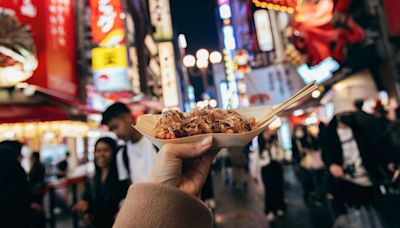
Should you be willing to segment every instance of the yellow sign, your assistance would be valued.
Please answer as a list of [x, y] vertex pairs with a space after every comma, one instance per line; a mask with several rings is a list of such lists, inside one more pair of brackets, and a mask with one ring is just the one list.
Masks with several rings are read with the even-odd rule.
[[92, 67], [93, 71], [96, 71], [104, 69], [117, 68], [121, 68], [126, 67], [128, 66], [127, 55], [127, 50], [125, 46], [119, 46], [115, 47], [100, 47], [92, 49]]

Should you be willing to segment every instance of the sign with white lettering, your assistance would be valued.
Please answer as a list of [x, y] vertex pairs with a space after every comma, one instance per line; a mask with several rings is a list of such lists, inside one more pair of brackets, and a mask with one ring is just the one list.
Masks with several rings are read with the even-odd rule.
[[162, 83], [163, 99], [164, 104], [165, 108], [175, 108], [179, 106], [179, 98], [178, 93], [177, 78], [174, 55], [173, 46], [172, 42], [160, 42], [159, 45], [159, 53], [161, 72]]
[[91, 16], [91, 26], [93, 41], [97, 43], [101, 46], [114, 46], [119, 44], [123, 44], [125, 36], [124, 27], [124, 23], [121, 18], [122, 8], [121, 0], [90, 0]]
[[173, 36], [173, 30], [170, 9], [170, 5], [169, 0], [149, 0], [149, 9], [150, 13], [151, 21], [156, 30], [154, 34], [154, 37], [156, 41], [161, 41], [172, 40]]

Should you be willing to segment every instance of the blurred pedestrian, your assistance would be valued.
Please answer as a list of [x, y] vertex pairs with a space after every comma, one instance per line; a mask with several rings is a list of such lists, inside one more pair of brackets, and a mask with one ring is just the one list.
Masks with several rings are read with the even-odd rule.
[[14, 227], [18, 228], [26, 227], [30, 227], [30, 207], [27, 176], [20, 163], [21, 157], [21, 144], [16, 141], [4, 141], [0, 143], [0, 184], [1, 188], [0, 193], [0, 221], [2, 227]]
[[391, 172], [395, 172], [395, 171], [400, 165], [400, 108], [399, 106], [396, 110], [396, 121], [391, 122], [388, 126], [385, 132], [384, 137], [384, 141], [383, 145], [385, 145], [385, 149], [389, 156], [388, 159], [389, 167], [388, 167]]
[[56, 175], [59, 179], [67, 177], [68, 173], [68, 161], [70, 154], [67, 150], [65, 153], [65, 157], [59, 162], [56, 165]]
[[32, 210], [32, 223], [36, 224], [35, 228], [36, 227], [45, 227], [45, 215], [43, 205], [43, 200], [45, 195], [46, 189], [45, 176], [46, 172], [45, 167], [40, 160], [40, 152], [33, 152], [30, 159], [31, 165], [31, 169], [29, 173], [29, 184], [30, 198]]
[[[388, 123], [386, 117], [381, 116], [380, 111], [384, 111], [383, 107], [377, 108], [382, 105], [379, 101], [377, 104], [378, 105], [375, 109], [375, 111], [374, 115], [368, 113], [363, 110], [364, 102], [362, 99], [359, 99], [354, 102], [354, 106], [357, 110], [352, 114], [355, 116], [355, 120], [362, 126], [366, 129], [368, 129], [369, 133], [374, 141], [374, 143], [378, 145], [381, 144], [382, 136], [383, 138], [383, 133]], [[379, 120], [379, 119], [383, 117], [383, 119]]]
[[119, 209], [120, 202], [125, 197], [128, 186], [124, 183], [118, 180], [118, 177], [116, 165], [116, 159], [117, 147], [116, 143], [113, 139], [106, 137], [98, 139], [95, 145], [95, 153], [94, 151], [96, 172], [94, 177], [86, 187], [83, 197], [73, 208], [74, 211], [85, 214], [84, 219], [85, 217], [86, 222], [90, 222], [94, 227], [98, 228], [102, 227], [107, 228], [112, 227], [116, 215]]
[[[303, 200], [307, 203], [315, 203], [319, 205], [319, 192], [316, 184], [321, 177], [320, 172], [314, 173], [313, 171], [322, 169], [321, 165], [322, 161], [320, 154], [318, 154], [319, 146], [318, 139], [311, 134], [308, 130], [306, 126], [300, 125], [295, 127], [294, 136], [292, 140], [292, 150], [297, 172], [303, 189]], [[314, 175], [318, 175], [317, 177]]]
[[[371, 130], [366, 128], [364, 122], [360, 122], [357, 113], [342, 113], [334, 117], [326, 130], [326, 135], [330, 141], [330, 145], [327, 149], [327, 153], [324, 156], [328, 168], [335, 181], [334, 186], [334, 196], [336, 200], [350, 207], [358, 208], [364, 206], [372, 206], [374, 203], [374, 197], [373, 184], [378, 182], [384, 178], [381, 172], [381, 168], [387, 166], [383, 164], [386, 160], [385, 153], [381, 152], [381, 148], [377, 147], [375, 136]], [[364, 121], [373, 122], [374, 118], [365, 116]]]
[[264, 186], [265, 194], [264, 199], [264, 211], [268, 221], [272, 222], [275, 218], [275, 216], [283, 216], [285, 207], [284, 198], [284, 187], [283, 170], [282, 163], [285, 157], [284, 152], [277, 138], [276, 134], [270, 132], [267, 130], [258, 136], [258, 144], [259, 148], [258, 159], [258, 164], [261, 174]]
[[[40, 153], [38, 152], [33, 152], [30, 159], [31, 165], [31, 169], [29, 173], [29, 183], [32, 190], [36, 192], [36, 191], [40, 191], [45, 185], [45, 178], [46, 172], [45, 167], [40, 160]], [[34, 200], [38, 203], [42, 205], [41, 199], [42, 201], [42, 197], [40, 197]]]
[[388, 112], [387, 111], [380, 100], [378, 100], [374, 108], [374, 116], [375, 116], [377, 120], [378, 130], [380, 131], [381, 137], [382, 137], [390, 122], [387, 116]]
[[247, 183], [246, 172], [246, 168], [247, 164], [245, 159], [245, 153], [246, 147], [236, 147], [234, 148], [230, 148], [229, 147], [228, 152], [232, 167], [232, 186], [235, 188], [241, 188], [246, 189], [248, 184]]
[[108, 126], [110, 131], [114, 132], [118, 138], [125, 141], [126, 145], [120, 149], [117, 155], [117, 165], [119, 180], [123, 181], [127, 181], [133, 184], [147, 181], [150, 175], [151, 169], [153, 165], [157, 150], [149, 140], [144, 137], [136, 130], [132, 126], [135, 122], [128, 107], [122, 103], [115, 103], [109, 107], [103, 112], [102, 123]]

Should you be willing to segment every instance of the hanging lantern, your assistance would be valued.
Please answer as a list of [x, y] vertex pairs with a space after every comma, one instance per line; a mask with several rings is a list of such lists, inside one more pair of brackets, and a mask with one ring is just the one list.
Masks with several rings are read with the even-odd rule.
[[31, 35], [26, 28], [20, 25], [20, 24], [14, 16], [0, 11], [0, 83], [0, 87], [10, 87], [31, 77], [38, 64], [35, 54], [35, 49], [33, 40]]
[[297, 6], [300, 5], [302, 0], [252, 0], [255, 6], [258, 7], [266, 9], [284, 12], [290, 13], [290, 14], [294, 13]]
[[245, 50], [238, 50], [235, 54], [234, 58], [235, 70], [237, 73], [242, 74], [246, 74], [251, 72], [250, 63], [250, 58], [249, 53]]

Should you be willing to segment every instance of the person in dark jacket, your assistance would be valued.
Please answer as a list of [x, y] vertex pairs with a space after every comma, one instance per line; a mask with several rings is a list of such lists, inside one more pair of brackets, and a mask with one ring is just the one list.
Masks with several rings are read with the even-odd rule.
[[311, 134], [308, 130], [306, 126], [300, 125], [295, 127], [292, 143], [292, 147], [293, 159], [295, 163], [298, 177], [301, 183], [303, 190], [303, 200], [307, 203], [315, 203], [319, 204], [318, 200], [318, 193], [317, 189], [315, 185], [316, 179], [310, 167], [305, 167], [303, 162], [308, 154], [317, 151], [319, 147], [318, 139]]
[[42, 189], [45, 185], [45, 179], [46, 171], [45, 166], [41, 163], [40, 158], [40, 153], [38, 152], [33, 152], [31, 156], [31, 161], [32, 167], [29, 173], [29, 183], [31, 190], [32, 190], [35, 197], [33, 200], [34, 202], [40, 204], [41, 206], [43, 198]]
[[385, 145], [385, 150], [387, 154], [388, 152], [389, 157], [388, 158], [389, 168], [391, 172], [394, 172], [400, 165], [400, 108], [399, 106], [396, 110], [396, 116], [397, 120], [390, 123], [385, 131], [383, 139], [384, 139], [383, 145]]
[[98, 228], [103, 227], [107, 228], [112, 227], [115, 217], [118, 212], [121, 200], [125, 198], [128, 187], [125, 183], [118, 180], [118, 177], [115, 157], [116, 159], [117, 147], [116, 143], [113, 139], [106, 137], [98, 139], [95, 145], [95, 160], [96, 172], [94, 177], [86, 188], [82, 200], [75, 205], [73, 209], [75, 211], [88, 214], [93, 226]]
[[68, 159], [70, 155], [71, 154], [67, 151], [65, 154], [65, 158], [56, 164], [56, 174], [59, 179], [67, 177], [68, 171]]
[[387, 128], [390, 123], [390, 122], [387, 116], [388, 112], [387, 111], [380, 100], [378, 100], [374, 108], [374, 116], [375, 116], [377, 120], [377, 124], [378, 128], [382, 134]]
[[45, 227], [46, 222], [43, 201], [45, 195], [46, 187], [45, 179], [46, 171], [45, 166], [41, 163], [40, 158], [40, 152], [33, 152], [31, 156], [31, 169], [28, 176], [29, 178], [29, 188], [30, 200], [32, 211], [31, 217], [32, 221], [31, 223], [32, 227]]
[[26, 227], [30, 227], [30, 208], [27, 175], [17, 159], [21, 157], [21, 144], [16, 141], [5, 141], [0, 143], [0, 210], [0, 219], [2, 227], [14, 227], [18, 228]]
[[378, 182], [384, 178], [381, 171], [381, 167], [386, 167], [385, 160], [386, 162], [385, 154], [380, 151], [377, 137], [378, 133], [372, 128], [375, 119], [366, 115], [361, 116], [357, 113], [343, 113], [334, 117], [325, 131], [325, 135], [329, 140], [330, 147], [325, 147], [324, 158], [326, 165], [334, 179], [334, 195], [336, 200], [351, 207], [369, 206], [374, 204], [374, 195], [372, 187], [374, 183]]
[[262, 178], [265, 192], [264, 197], [264, 212], [268, 221], [271, 222], [275, 219], [276, 216], [283, 216], [285, 208], [284, 195], [284, 173], [282, 163], [285, 157], [284, 151], [279, 143], [278, 138], [276, 134], [266, 130], [258, 136], [258, 163]]

